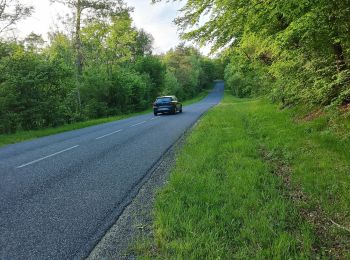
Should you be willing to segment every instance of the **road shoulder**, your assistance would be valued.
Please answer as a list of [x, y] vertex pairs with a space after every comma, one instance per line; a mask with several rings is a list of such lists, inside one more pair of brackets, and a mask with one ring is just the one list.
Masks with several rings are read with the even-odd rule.
[[93, 260], [96, 259], [136, 259], [132, 248], [137, 240], [141, 238], [148, 238], [152, 237], [153, 211], [154, 203], [158, 190], [166, 184], [170, 175], [171, 169], [175, 162], [177, 152], [183, 145], [187, 136], [191, 131], [192, 127], [168, 150], [154, 167], [150, 171], [149, 178], [141, 188], [138, 193], [129, 205], [125, 209], [114, 225], [110, 228], [104, 236], [91, 252], [87, 259]]

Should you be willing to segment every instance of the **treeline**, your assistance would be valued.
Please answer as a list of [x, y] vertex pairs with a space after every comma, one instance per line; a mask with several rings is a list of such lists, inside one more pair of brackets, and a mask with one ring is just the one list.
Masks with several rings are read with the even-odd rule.
[[[242, 97], [256, 95], [267, 94], [276, 101], [281, 102], [284, 107], [299, 104], [304, 104], [310, 107], [340, 106], [350, 104], [350, 39], [349, 35], [350, 21], [350, 0], [321, 0], [317, 1], [301, 0], [281, 1], [283, 0], [251, 1], [240, 0], [234, 1], [188, 1], [184, 9], [184, 15], [176, 20], [178, 25], [187, 31], [185, 38], [195, 40], [204, 44], [214, 42], [214, 50], [221, 50], [222, 57], [227, 65], [225, 73], [226, 85], [236, 95]], [[196, 29], [188, 32], [202, 17], [207, 14], [211, 15], [207, 23]]]
[[180, 45], [163, 55], [154, 55], [152, 51], [153, 37], [149, 34], [132, 26], [132, 21], [129, 10], [124, 9], [102, 17], [90, 17], [84, 21], [84, 25], [79, 32], [79, 45], [77, 50], [77, 35], [73, 33], [57, 32], [50, 32], [49, 43], [45, 44], [41, 36], [33, 33], [23, 41], [11, 40], [0, 40], [0, 133], [10, 133], [20, 130], [36, 129], [60, 125], [90, 119], [111, 116], [147, 109], [157, 96], [163, 94], [173, 94], [178, 96], [181, 100], [193, 97], [201, 91], [209, 87], [214, 79], [222, 77], [223, 71], [219, 61], [203, 57], [196, 48]]

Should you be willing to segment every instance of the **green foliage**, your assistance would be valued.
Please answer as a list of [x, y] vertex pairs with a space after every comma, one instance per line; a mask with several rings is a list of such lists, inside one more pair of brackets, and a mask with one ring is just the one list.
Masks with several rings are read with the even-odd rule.
[[169, 70], [167, 70], [165, 76], [165, 88], [163, 92], [164, 95], [166, 95], [170, 93], [174, 93], [177, 97], [181, 97], [184, 96], [183, 90], [181, 87], [181, 86], [173, 72]]
[[[61, 118], [65, 118], [65, 112], [61, 105], [67, 95], [69, 88], [69, 84], [67, 81], [71, 76], [70, 71], [61, 66], [60, 63], [53, 61], [47, 61], [41, 56], [33, 52], [26, 52], [22, 46], [12, 45], [10, 51], [0, 61], [0, 69], [2, 72], [0, 82], [0, 132], [12, 132], [18, 129], [33, 129], [62, 124]], [[66, 87], [61, 87], [64, 81]]]
[[[22, 42], [0, 42], [0, 120], [0, 133], [11, 133], [21, 130], [38, 129], [73, 123], [79, 121], [113, 116], [147, 109], [157, 96], [164, 94], [174, 94], [179, 96], [182, 100], [194, 97], [204, 88], [209, 87], [218, 73], [220, 65], [217, 60], [206, 59], [194, 48], [181, 46], [162, 56], [152, 55], [152, 36], [147, 33], [132, 26], [132, 19], [127, 10], [123, 8], [117, 12], [113, 12], [103, 17], [95, 16], [85, 20], [83, 28], [79, 28], [79, 59], [77, 59], [77, 46], [76, 38], [61, 32], [53, 32], [49, 34], [50, 43], [44, 48], [41, 36], [32, 33]], [[70, 1], [74, 7], [76, 1]], [[92, 2], [98, 2], [88, 0], [85, 4]], [[77, 61], [80, 65], [78, 70]]]
[[233, 60], [225, 67], [225, 75], [226, 87], [231, 90], [234, 95], [238, 97], [256, 96], [262, 94], [266, 91], [266, 87], [267, 83], [263, 73], [256, 68], [260, 65], [258, 64], [250, 63], [250, 62], [238, 55], [231, 59]]
[[153, 45], [154, 40], [153, 36], [142, 29], [137, 31], [136, 42], [135, 46], [134, 47], [134, 52], [136, 56], [139, 56], [152, 55], [153, 49], [152, 45]]
[[185, 45], [181, 45], [176, 48], [169, 51], [164, 57], [164, 61], [167, 66], [168, 70], [175, 76], [179, 84], [180, 89], [177, 94], [180, 99], [183, 99], [192, 97], [198, 92], [199, 82], [199, 76], [201, 72], [199, 57], [199, 53], [197, 53], [194, 49], [183, 46]]
[[[222, 56], [230, 60], [230, 64], [226, 70], [226, 79], [234, 93], [239, 96], [247, 96], [267, 93], [276, 101], [281, 102], [283, 106], [289, 106], [295, 104], [308, 104], [308, 107], [346, 104], [350, 102], [349, 90], [350, 86], [350, 41], [348, 35], [348, 29], [350, 25], [350, 0], [332, 0], [311, 1], [305, 0], [294, 0], [286, 2], [281, 0], [253, 1], [240, 0], [236, 1], [204, 1], [190, 0], [183, 9], [183, 15], [176, 20], [178, 25], [185, 31], [183, 38], [194, 40], [202, 44], [213, 43], [213, 50], [219, 50], [224, 49]], [[196, 27], [204, 15], [210, 14], [209, 19], [202, 26]]]
[[136, 71], [142, 74], [146, 77], [149, 77], [151, 84], [149, 87], [148, 100], [149, 101], [155, 97], [160, 95], [163, 89], [164, 89], [165, 80], [166, 66], [160, 61], [159, 57], [147, 55], [148, 56], [142, 56], [138, 58], [135, 64], [135, 67]]
[[181, 44], [175, 48], [169, 51], [163, 58], [163, 60], [167, 67], [166, 82], [165, 90], [175, 94], [181, 99], [187, 99], [194, 96], [204, 89], [210, 87], [213, 81], [214, 80], [220, 78], [220, 63], [216, 60], [211, 60], [202, 56], [194, 47], [187, 47]]
[[81, 90], [82, 94], [83, 103], [86, 113], [89, 118], [96, 118], [115, 115], [135, 111], [139, 111], [146, 108], [150, 103], [149, 99], [146, 99], [147, 93], [147, 89], [150, 84], [149, 78], [136, 72], [121, 68], [113, 71], [112, 75], [107, 75], [104, 70], [90, 68], [86, 70], [84, 75], [85, 83]]

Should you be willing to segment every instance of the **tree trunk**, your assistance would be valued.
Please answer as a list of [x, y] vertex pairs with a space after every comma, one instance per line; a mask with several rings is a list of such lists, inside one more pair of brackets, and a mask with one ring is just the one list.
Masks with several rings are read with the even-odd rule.
[[336, 63], [337, 71], [340, 72], [344, 71], [346, 68], [347, 67], [346, 64], [344, 56], [344, 54], [342, 46], [339, 42], [333, 44], [333, 48], [336, 59]]
[[78, 104], [78, 108], [79, 114], [81, 111], [81, 100], [79, 84], [80, 84], [80, 79], [82, 74], [83, 68], [81, 45], [81, 39], [80, 35], [81, 27], [81, 19], [82, 7], [81, 0], [77, 0], [76, 7], [76, 25], [75, 38], [76, 58], [76, 85]]
[[[335, 62], [337, 73], [341, 73], [347, 69], [347, 67], [342, 46], [340, 42], [338, 42], [332, 44], [332, 48], [334, 53], [335, 58]], [[332, 103], [336, 98], [338, 98], [345, 84], [341, 82], [337, 82], [339, 83], [334, 84], [327, 98], [324, 103], [324, 105], [328, 105]]]
[[[333, 44], [333, 49], [335, 54], [336, 60], [336, 64], [338, 73], [346, 71], [348, 69], [348, 65], [347, 64], [344, 56], [344, 52], [341, 44], [339, 43], [335, 43], [337, 44]], [[335, 92], [338, 96], [344, 88], [345, 88], [347, 83], [345, 82], [350, 82], [350, 73], [348, 72], [344, 72], [348, 74], [347, 75], [345, 79], [342, 83], [338, 83], [335, 88]], [[348, 96], [342, 100], [342, 105], [349, 104], [350, 102], [350, 97]]]

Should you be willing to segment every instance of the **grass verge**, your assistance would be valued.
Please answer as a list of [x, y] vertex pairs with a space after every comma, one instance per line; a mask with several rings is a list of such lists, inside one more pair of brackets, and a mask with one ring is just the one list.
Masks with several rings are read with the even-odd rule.
[[[19, 131], [13, 134], [0, 134], [0, 147], [6, 145], [29, 140], [41, 137], [47, 136], [64, 132], [69, 131], [75, 130], [87, 127], [101, 124], [115, 121], [127, 118], [152, 112], [152, 109], [148, 109], [141, 112], [115, 116], [114, 117], [110, 117], [91, 120], [69, 124], [57, 127], [48, 128], [35, 130], [25, 131]], [[192, 99], [184, 101], [182, 105], [189, 105], [198, 102], [208, 95], [209, 91], [205, 90], [198, 95]]]
[[122, 115], [111, 117], [96, 119], [68, 124], [62, 126], [42, 129], [25, 131], [19, 131], [13, 134], [0, 134], [0, 147], [5, 145], [33, 139], [60, 133], [68, 131], [75, 130], [95, 125], [111, 122], [147, 113], [149, 113], [153, 110], [149, 110], [151, 109], [141, 112]]
[[275, 258], [279, 259], [302, 258], [350, 258], [350, 198], [349, 194], [350, 186], [350, 162], [349, 137], [342, 140], [326, 127], [324, 117], [311, 121], [295, 123], [291, 111], [279, 111], [277, 107], [262, 100], [239, 99], [226, 95], [223, 102], [208, 113], [199, 123], [188, 139], [184, 148], [180, 153], [168, 184], [159, 194], [156, 201], [154, 230], [155, 242], [138, 246], [140, 258], [181, 259], [258, 259]]

